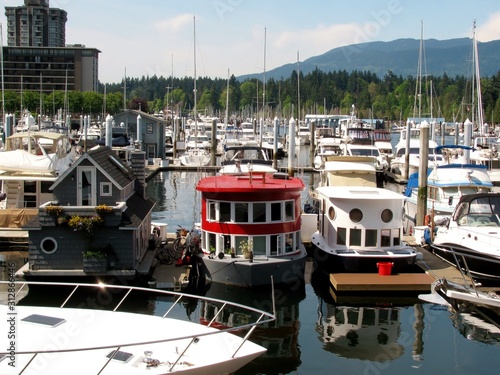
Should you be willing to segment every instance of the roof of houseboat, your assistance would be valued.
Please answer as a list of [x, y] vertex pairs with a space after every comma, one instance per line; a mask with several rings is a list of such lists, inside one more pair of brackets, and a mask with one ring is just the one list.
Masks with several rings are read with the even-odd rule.
[[357, 200], [362, 199], [375, 199], [373, 198], [389, 200], [401, 200], [405, 197], [401, 194], [387, 189], [368, 186], [326, 186], [324, 187], [320, 187], [316, 189], [318, 193], [329, 198], [342, 199], [353, 199]]
[[196, 189], [202, 192], [255, 192], [256, 190], [263, 191], [272, 191], [281, 190], [292, 191], [294, 190], [301, 191], [306, 187], [301, 179], [290, 177], [286, 174], [282, 173], [267, 174], [253, 173], [252, 174], [232, 175], [224, 175], [210, 176], [203, 179], [198, 182]]

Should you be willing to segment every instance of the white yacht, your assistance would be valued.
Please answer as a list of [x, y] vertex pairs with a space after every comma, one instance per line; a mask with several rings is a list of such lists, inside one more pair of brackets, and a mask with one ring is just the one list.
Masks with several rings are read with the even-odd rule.
[[[0, 310], [5, 316], [15, 316], [15, 335], [10, 340], [11, 349], [7, 345], [0, 350], [0, 373], [6, 375], [25, 373], [53, 375], [61, 375], [71, 373], [100, 374], [154, 375], [177, 374], [225, 374], [234, 372], [265, 352], [265, 348], [249, 341], [249, 335], [242, 337], [233, 333], [238, 330], [247, 329], [275, 321], [273, 315], [257, 309], [220, 300], [157, 289], [99, 284], [52, 283], [46, 282], [15, 282], [1, 281], [0, 286], [4, 292], [8, 286], [15, 291], [16, 298], [12, 299], [3, 292]], [[213, 305], [211, 320], [194, 322], [179, 316], [176, 312], [188, 298]], [[221, 329], [217, 324], [216, 310], [224, 315], [226, 311], [240, 311], [255, 319]], [[161, 310], [148, 314], [148, 302], [147, 298], [163, 298]], [[144, 301], [144, 313], [131, 313], [122, 305], [137, 303], [137, 299]], [[46, 296], [45, 306], [32, 302], [35, 297], [40, 300], [41, 296]], [[53, 296], [61, 296], [60, 300], [53, 305], [46, 305], [56, 300]], [[98, 296], [109, 296], [105, 304]]]

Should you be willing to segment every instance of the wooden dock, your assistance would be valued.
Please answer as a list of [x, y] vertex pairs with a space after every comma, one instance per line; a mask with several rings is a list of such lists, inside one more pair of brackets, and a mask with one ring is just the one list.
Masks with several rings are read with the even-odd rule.
[[389, 275], [381, 275], [373, 273], [338, 273], [330, 275], [330, 281], [336, 292], [403, 292], [410, 291], [415, 292], [422, 291], [429, 292], [431, 284], [434, 282], [434, 278], [425, 273], [408, 273]]
[[[433, 254], [427, 249], [417, 246], [413, 237], [406, 237], [403, 239], [416, 248], [418, 255], [416, 263], [418, 267], [418, 272], [414, 272], [386, 275], [380, 275], [377, 273], [337, 273], [329, 275], [330, 284], [331, 288], [330, 293], [335, 301], [344, 300], [348, 297], [349, 302], [355, 302], [356, 300], [368, 302], [367, 296], [372, 296], [377, 294], [381, 295], [404, 296], [406, 293], [410, 299], [419, 293], [430, 293], [432, 284], [436, 280], [442, 278], [461, 284], [471, 284], [472, 280], [462, 275], [459, 270]], [[381, 302], [380, 297], [373, 297], [373, 301]]]

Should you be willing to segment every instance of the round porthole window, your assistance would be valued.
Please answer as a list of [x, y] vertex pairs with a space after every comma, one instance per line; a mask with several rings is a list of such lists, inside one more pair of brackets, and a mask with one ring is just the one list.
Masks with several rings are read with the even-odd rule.
[[383, 222], [387, 223], [391, 221], [393, 218], [393, 212], [389, 209], [384, 209], [381, 214], [381, 218]]
[[330, 220], [334, 220], [335, 216], [335, 209], [332, 207], [330, 207], [328, 211], [328, 215], [330, 219]]
[[45, 237], [41, 242], [40, 246], [42, 251], [47, 254], [51, 254], [57, 251], [58, 245], [57, 241], [54, 238], [50, 237]]
[[349, 216], [352, 222], [353, 222], [357, 223], [361, 221], [363, 217], [362, 211], [359, 209], [355, 208], [350, 211]]

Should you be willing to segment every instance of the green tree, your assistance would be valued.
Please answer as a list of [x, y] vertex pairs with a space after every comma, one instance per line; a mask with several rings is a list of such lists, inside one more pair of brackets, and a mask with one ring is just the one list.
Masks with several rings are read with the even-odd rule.
[[107, 93], [106, 100], [106, 112], [113, 115], [114, 114], [121, 112], [123, 109], [123, 94], [120, 92], [116, 92], [108, 94]]
[[84, 113], [89, 113], [94, 115], [97, 114], [102, 113], [103, 107], [103, 95], [99, 94], [95, 92], [89, 92], [84, 92], [83, 95], [83, 109]]

